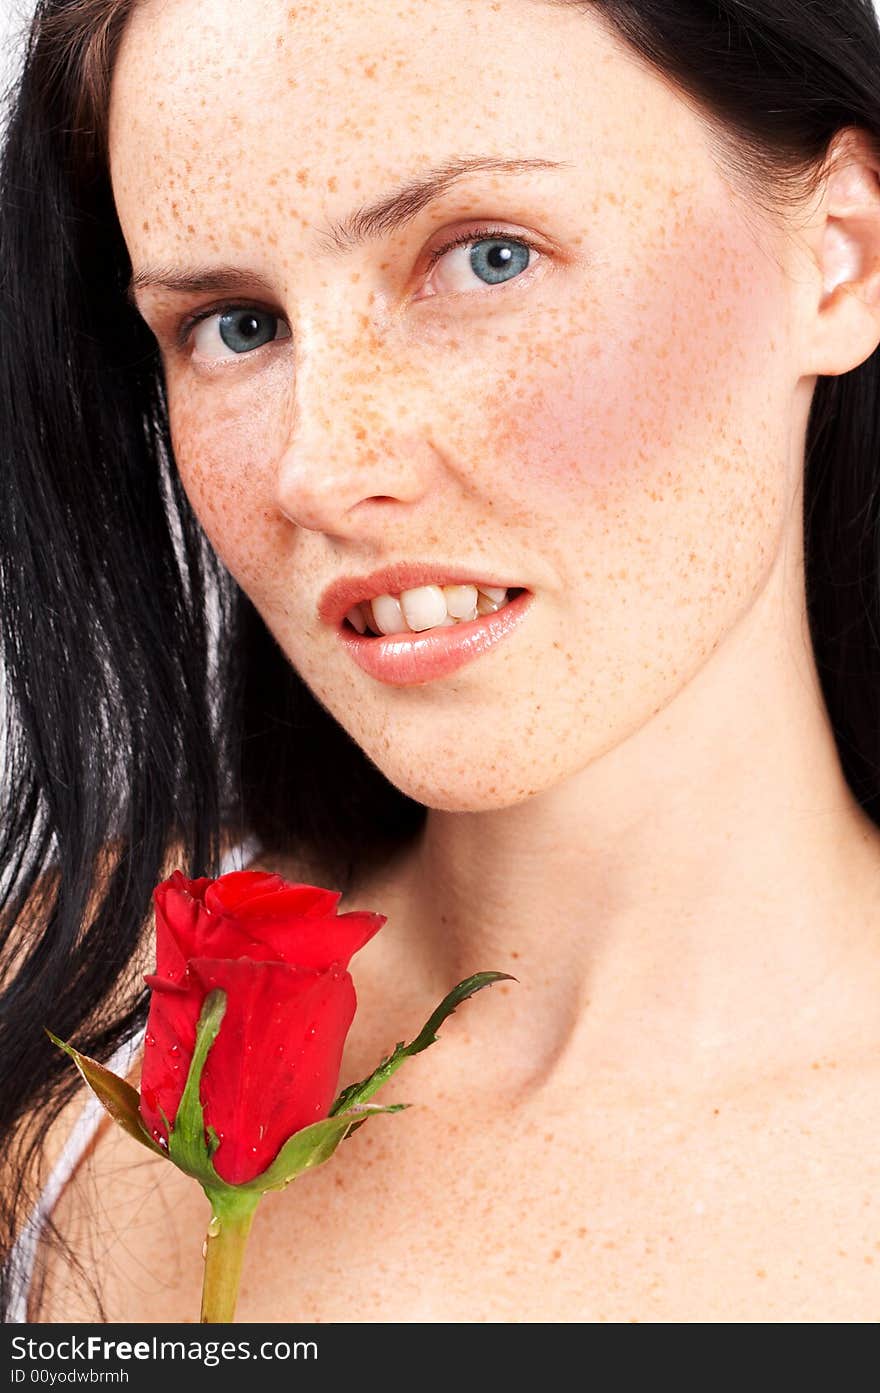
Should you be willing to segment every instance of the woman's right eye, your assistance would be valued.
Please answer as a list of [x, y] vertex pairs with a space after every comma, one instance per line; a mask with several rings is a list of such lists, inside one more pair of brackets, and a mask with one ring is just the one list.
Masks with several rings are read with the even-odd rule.
[[289, 325], [278, 315], [256, 306], [224, 306], [219, 310], [205, 312], [187, 325], [181, 327], [182, 342], [191, 339], [198, 358], [214, 361], [242, 356], [275, 340], [291, 337]]

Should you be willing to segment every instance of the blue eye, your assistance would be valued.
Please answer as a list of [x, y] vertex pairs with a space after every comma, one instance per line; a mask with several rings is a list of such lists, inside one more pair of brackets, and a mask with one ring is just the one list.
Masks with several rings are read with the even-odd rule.
[[[278, 338], [290, 337], [290, 332], [285, 323], [279, 316], [253, 306], [228, 306], [220, 312], [209, 312], [182, 329], [185, 338], [191, 331], [199, 356], [207, 358], [229, 356], [224, 354], [211, 354], [210, 336], [216, 328], [221, 341], [233, 356], [240, 356]], [[204, 342], [199, 344], [200, 336]]]
[[432, 252], [429, 264], [430, 270], [448, 253], [458, 248], [472, 248], [466, 260], [471, 272], [487, 284], [502, 284], [519, 275], [530, 266], [531, 253], [538, 250], [532, 243], [501, 231], [490, 230], [478, 236], [472, 231], [463, 232]]
[[274, 316], [249, 310], [228, 310], [220, 316], [217, 325], [221, 339], [233, 352], [246, 351], [270, 341], [276, 336], [272, 323]]
[[[470, 252], [469, 262], [476, 275], [485, 269], [490, 284], [495, 284], [507, 279], [510, 271], [516, 276], [529, 267], [530, 257], [529, 249], [515, 242], [502, 245], [496, 240], [481, 239]], [[487, 245], [492, 250], [486, 251], [480, 249]]]

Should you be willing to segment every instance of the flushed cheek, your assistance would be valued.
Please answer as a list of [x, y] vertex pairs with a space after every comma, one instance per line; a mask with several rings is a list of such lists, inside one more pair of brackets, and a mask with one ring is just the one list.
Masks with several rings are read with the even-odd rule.
[[615, 276], [613, 291], [572, 306], [565, 333], [532, 346], [531, 367], [496, 401], [485, 459], [499, 464], [492, 470], [493, 492], [503, 494], [506, 506], [528, 506], [533, 543], [578, 590], [608, 599], [608, 589], [667, 605], [696, 602], [721, 576], [746, 585], [780, 525], [788, 450], [788, 414], [791, 392], [785, 361], [785, 301], [780, 272], [753, 247], [749, 264], [723, 273], [738, 261], [716, 244], [713, 257], [682, 256], [680, 248], [625, 276]]
[[791, 385], [785, 355], [785, 303], [780, 271], [745, 240], [729, 249], [716, 241], [711, 258], [683, 255], [680, 247], [604, 284], [601, 296], [574, 305], [565, 331], [533, 341], [528, 372], [520, 373], [515, 388], [497, 395], [482, 459], [490, 464], [494, 515], [521, 518], [530, 553], [541, 558], [542, 572], [559, 576], [566, 619], [577, 612], [581, 641], [578, 650], [593, 679], [611, 661], [625, 686], [655, 658], [667, 673], [691, 670], [744, 608], [766, 576], [783, 528], [789, 465]]

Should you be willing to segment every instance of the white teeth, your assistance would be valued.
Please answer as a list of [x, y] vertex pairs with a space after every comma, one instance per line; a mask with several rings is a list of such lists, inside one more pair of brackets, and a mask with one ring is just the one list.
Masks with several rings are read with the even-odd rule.
[[468, 621], [497, 611], [507, 602], [508, 590], [502, 587], [479, 587], [473, 584], [456, 584], [447, 586], [429, 585], [405, 590], [398, 596], [385, 594], [353, 606], [346, 616], [357, 632], [363, 634], [368, 629], [381, 634], [422, 631]]
[[388, 634], [407, 630], [408, 624], [398, 599], [390, 595], [375, 596], [371, 601], [372, 612], [377, 627], [381, 633]]
[[444, 587], [443, 592], [445, 596], [448, 614], [455, 619], [466, 621], [474, 619], [477, 614], [477, 604], [479, 591], [476, 586], [468, 584]]
[[407, 623], [412, 630], [419, 632], [442, 624], [448, 616], [446, 599], [440, 586], [430, 585], [407, 590], [401, 593], [400, 602]]
[[347, 620], [351, 623], [358, 633], [363, 634], [366, 629], [366, 624], [361, 605], [357, 604], [350, 610], [346, 616]]

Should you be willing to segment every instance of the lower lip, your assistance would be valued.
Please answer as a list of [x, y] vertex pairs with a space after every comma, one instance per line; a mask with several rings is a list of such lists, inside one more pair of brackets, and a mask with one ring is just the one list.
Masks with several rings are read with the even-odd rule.
[[524, 618], [534, 597], [532, 592], [523, 591], [500, 610], [486, 616], [421, 634], [397, 633], [384, 636], [365, 637], [346, 627], [338, 631], [343, 644], [358, 665], [373, 678], [392, 685], [418, 685], [448, 675], [499, 644]]

